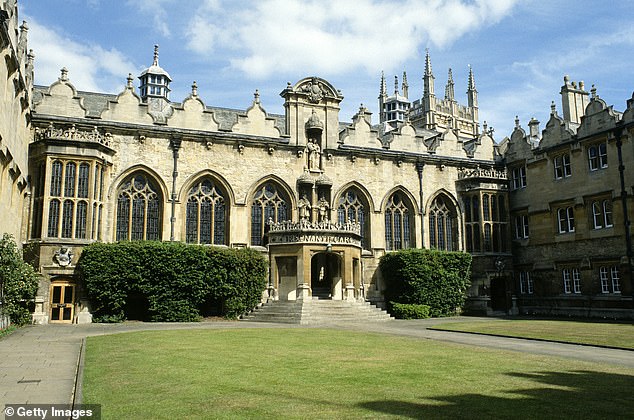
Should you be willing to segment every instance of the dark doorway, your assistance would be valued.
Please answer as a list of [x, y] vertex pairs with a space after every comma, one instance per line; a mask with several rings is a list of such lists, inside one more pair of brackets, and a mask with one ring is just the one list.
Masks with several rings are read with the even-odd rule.
[[508, 311], [508, 306], [506, 300], [506, 277], [496, 277], [491, 279], [491, 285], [490, 289], [491, 299], [491, 307], [493, 311]]
[[312, 296], [322, 299], [328, 299], [332, 298], [333, 286], [333, 279], [340, 276], [340, 259], [336, 254], [323, 252], [317, 254], [312, 257], [311, 266], [311, 284]]

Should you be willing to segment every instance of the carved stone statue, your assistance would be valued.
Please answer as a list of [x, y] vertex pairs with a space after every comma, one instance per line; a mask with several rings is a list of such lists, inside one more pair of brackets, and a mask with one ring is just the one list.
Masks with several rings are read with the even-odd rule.
[[322, 196], [318, 201], [317, 205], [318, 207], [318, 220], [320, 223], [328, 221], [328, 217], [329, 205], [327, 200]]
[[308, 167], [310, 171], [320, 171], [320, 161], [321, 149], [319, 145], [315, 139], [310, 139], [307, 144], [308, 156]]
[[310, 201], [307, 199], [306, 194], [303, 194], [301, 198], [298, 203], [298, 208], [299, 218], [302, 219], [310, 219], [310, 212], [311, 208]]

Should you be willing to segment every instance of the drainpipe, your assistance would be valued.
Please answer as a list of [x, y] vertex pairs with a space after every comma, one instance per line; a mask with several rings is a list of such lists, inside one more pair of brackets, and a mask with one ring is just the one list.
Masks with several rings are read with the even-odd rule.
[[424, 162], [420, 161], [416, 161], [416, 170], [418, 175], [419, 187], [419, 198], [420, 204], [421, 224], [420, 228], [421, 236], [421, 248], [425, 248], [424, 231], [425, 233], [424, 224], [424, 208], [423, 197], [424, 199], [423, 190], [423, 174]]
[[170, 146], [172, 150], [173, 154], [173, 165], [172, 182], [171, 205], [170, 230], [170, 241], [175, 241], [175, 227], [176, 219], [175, 215], [176, 207], [176, 183], [178, 175], [177, 166], [179, 155], [179, 150], [181, 146], [182, 141], [182, 137], [172, 137], [170, 140]]
[[627, 203], [628, 195], [625, 184], [624, 171], [625, 167], [623, 162], [622, 151], [622, 138], [623, 128], [618, 126], [614, 131], [616, 142], [618, 157], [621, 192], [621, 196], [625, 234], [625, 238], [627, 262], [627, 270], [632, 288], [632, 304], [634, 309], [634, 279], [632, 267], [632, 257], [633, 253], [632, 248], [632, 243], [630, 233], [630, 222], [628, 214]]

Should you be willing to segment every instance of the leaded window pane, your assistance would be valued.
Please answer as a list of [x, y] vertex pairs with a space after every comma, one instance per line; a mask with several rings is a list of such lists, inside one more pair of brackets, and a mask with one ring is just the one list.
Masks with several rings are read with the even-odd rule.
[[392, 231], [392, 213], [390, 210], [386, 210], [385, 217], [385, 229], [386, 249], [389, 250], [393, 250]]
[[148, 200], [147, 207], [147, 219], [146, 221], [147, 225], [146, 240], [160, 240], [160, 222], [159, 218], [160, 212], [160, 206], [157, 198], [155, 197]]
[[490, 212], [489, 197], [490, 196], [485, 194], [483, 197], [483, 220], [486, 221], [490, 221], [491, 219]]
[[77, 195], [78, 198], [88, 198], [89, 172], [90, 168], [88, 163], [81, 163], [79, 167]]
[[214, 244], [225, 244], [225, 209], [224, 202], [220, 201], [216, 203], [214, 210]]
[[64, 197], [75, 197], [75, 182], [76, 164], [72, 162], [66, 163], [64, 190]]
[[62, 163], [59, 161], [53, 161], [51, 168], [51, 175], [50, 196], [61, 196], [62, 174]]
[[58, 237], [58, 231], [60, 212], [60, 201], [55, 199], [50, 202], [49, 206], [48, 225], [48, 237]]
[[66, 200], [63, 202], [62, 219], [62, 227], [61, 238], [72, 238], [73, 229], [72, 231], [73, 221], [74, 203], [70, 200]]
[[75, 229], [75, 239], [86, 239], [87, 212], [88, 206], [87, 202], [83, 201], [79, 201], [77, 204], [76, 222]]
[[263, 237], [262, 209], [262, 207], [258, 204], [254, 203], [252, 206], [251, 217], [251, 225], [252, 229], [251, 234], [251, 245], [262, 245]]
[[199, 226], [200, 238], [199, 240], [201, 244], [212, 244], [212, 202], [208, 197], [199, 202], [199, 216]]
[[121, 194], [119, 197], [117, 205], [116, 239], [118, 241], [123, 241], [129, 239], [129, 231], [130, 201], [129, 196]]
[[132, 201], [132, 208], [131, 231], [131, 240], [144, 240], [145, 211], [146, 200], [142, 197], [135, 197]]
[[402, 249], [402, 243], [401, 245], [402, 236], [401, 213], [395, 211], [394, 216], [394, 249]]
[[198, 203], [194, 200], [190, 199], [186, 206], [186, 243], [198, 243]]

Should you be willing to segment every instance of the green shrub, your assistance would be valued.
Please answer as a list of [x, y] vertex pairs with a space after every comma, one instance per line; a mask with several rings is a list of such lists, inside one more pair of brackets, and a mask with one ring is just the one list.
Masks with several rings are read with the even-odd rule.
[[4, 315], [7, 315], [12, 323], [19, 326], [27, 324], [31, 322], [32, 305], [38, 288], [38, 276], [33, 267], [27, 263], [23, 261], [22, 253], [18, 248], [11, 235], [4, 234], [0, 242], [0, 283], [2, 304], [0, 307]]
[[93, 244], [85, 248], [79, 261], [78, 266], [92, 304], [93, 319], [97, 322], [118, 322], [127, 318], [134, 309], [135, 315], [151, 321], [176, 321], [180, 322], [200, 320], [208, 302], [217, 302], [221, 308], [220, 314], [230, 318], [235, 318], [258, 304], [266, 284], [267, 264], [261, 254], [249, 249], [226, 249], [170, 242], [140, 241], [109, 244]]
[[430, 317], [430, 308], [428, 305], [414, 304], [405, 304], [394, 302], [390, 302], [389, 305], [391, 315], [398, 319], [424, 319]]
[[428, 305], [430, 309], [430, 313], [433, 317], [453, 315], [462, 308], [467, 297], [466, 293], [470, 283], [470, 277], [471, 255], [467, 253], [419, 249], [409, 249], [384, 255], [381, 259], [379, 265], [386, 286], [385, 297], [388, 302]]

